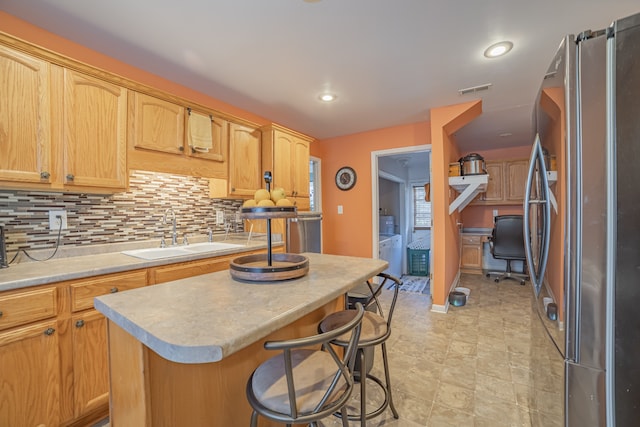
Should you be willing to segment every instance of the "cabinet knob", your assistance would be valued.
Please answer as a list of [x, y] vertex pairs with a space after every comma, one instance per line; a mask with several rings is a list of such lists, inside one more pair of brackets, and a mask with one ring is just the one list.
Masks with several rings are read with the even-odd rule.
[[0, 309], [0, 317], [2, 317], [3, 313]]
[[54, 328], [49, 328], [44, 331], [45, 336], [46, 335], [49, 336], [54, 334], [55, 330]]
[[[178, 150], [182, 152], [184, 151], [184, 147], [183, 146], [179, 146], [178, 149]], [[195, 153], [195, 150], [194, 151]]]
[[235, 192], [236, 189], [232, 187], [231, 190], [231, 192]]
[[49, 179], [50, 177], [50, 173], [45, 171], [40, 173], [40, 178], [43, 179]]
[[76, 321], [75, 326], [78, 328], [83, 327], [85, 323], [84, 320], [81, 319]]
[[72, 174], [67, 174], [66, 176], [66, 180], [69, 181], [73, 181], [74, 179], [74, 175]]
[[116, 287], [114, 287], [110, 289], [110, 293], [116, 293], [118, 292], [118, 288]]

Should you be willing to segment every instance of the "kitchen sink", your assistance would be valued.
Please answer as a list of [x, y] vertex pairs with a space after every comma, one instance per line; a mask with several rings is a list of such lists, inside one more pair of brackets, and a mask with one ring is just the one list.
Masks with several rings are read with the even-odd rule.
[[196, 253], [213, 252], [241, 247], [244, 245], [216, 242], [205, 242], [203, 243], [199, 243], [176, 247], [175, 246], [162, 248], [151, 248], [123, 251], [120, 253], [130, 256], [148, 260], [152, 260], [175, 257], [179, 256], [192, 255]]
[[192, 244], [182, 247], [185, 251], [194, 252], [198, 253], [230, 249], [237, 248], [245, 245], [216, 242], [205, 242], [203, 243], [198, 243]]

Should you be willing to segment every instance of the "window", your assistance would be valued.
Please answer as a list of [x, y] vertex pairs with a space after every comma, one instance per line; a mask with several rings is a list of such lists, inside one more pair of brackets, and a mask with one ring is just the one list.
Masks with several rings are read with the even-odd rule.
[[425, 201], [425, 185], [412, 185], [413, 205], [413, 226], [414, 230], [429, 229], [431, 228], [431, 202]]

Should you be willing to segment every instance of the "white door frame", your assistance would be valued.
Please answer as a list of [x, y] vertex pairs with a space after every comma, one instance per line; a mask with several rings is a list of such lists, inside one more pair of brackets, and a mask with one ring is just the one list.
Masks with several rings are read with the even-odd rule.
[[[421, 145], [373, 151], [371, 153], [371, 167], [372, 195], [372, 209], [371, 213], [372, 221], [372, 258], [377, 259], [378, 257], [379, 241], [379, 225], [378, 221], [379, 205], [379, 190], [378, 185], [379, 171], [378, 158], [382, 156], [386, 156], [398, 154], [410, 154], [416, 152], [427, 151], [431, 151], [431, 144], [424, 144], [426, 145]], [[383, 172], [382, 177], [389, 179]], [[431, 175], [431, 169], [428, 174]]]

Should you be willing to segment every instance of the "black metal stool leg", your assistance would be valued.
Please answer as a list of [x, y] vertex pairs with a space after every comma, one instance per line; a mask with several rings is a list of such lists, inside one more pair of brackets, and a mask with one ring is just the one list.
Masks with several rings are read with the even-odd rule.
[[366, 353], [364, 347], [358, 350], [359, 355], [360, 369], [360, 382], [361, 396], [360, 409], [361, 427], [366, 427], [366, 419], [367, 415], [366, 406], [366, 390], [367, 370], [367, 366]]
[[391, 386], [390, 381], [390, 377], [388, 360], [386, 346], [386, 341], [382, 345], [382, 352], [383, 360], [385, 375], [385, 379], [386, 385], [389, 401], [389, 406], [391, 409], [395, 419], [399, 419], [399, 415], [395, 407], [393, 402]]

